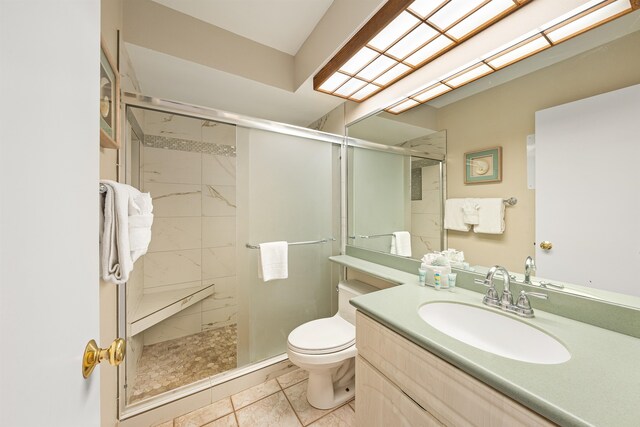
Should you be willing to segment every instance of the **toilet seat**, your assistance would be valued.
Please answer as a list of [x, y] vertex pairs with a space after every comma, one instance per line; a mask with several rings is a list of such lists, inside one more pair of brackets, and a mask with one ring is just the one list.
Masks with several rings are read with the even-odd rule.
[[319, 355], [338, 352], [348, 348], [355, 344], [355, 327], [350, 323], [338, 315], [328, 318], [319, 319], [305, 323], [297, 327], [289, 334], [288, 341], [288, 345], [291, 350], [301, 354]]

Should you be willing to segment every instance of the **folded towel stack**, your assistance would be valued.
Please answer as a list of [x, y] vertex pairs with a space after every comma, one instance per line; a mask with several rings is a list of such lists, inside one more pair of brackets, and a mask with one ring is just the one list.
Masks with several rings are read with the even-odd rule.
[[265, 282], [278, 279], [288, 279], [288, 242], [284, 241], [260, 243], [259, 246], [260, 251], [259, 262], [259, 267], [258, 276]]
[[505, 206], [502, 198], [485, 198], [483, 199], [477, 199], [479, 207], [478, 209], [479, 223], [474, 226], [474, 233], [501, 234], [505, 231], [505, 220], [504, 222]]
[[102, 199], [102, 208], [103, 228], [101, 238], [101, 271], [103, 280], [119, 284], [126, 282], [136, 260], [146, 253], [151, 239], [151, 226], [153, 222], [153, 205], [149, 193], [143, 193], [128, 185], [105, 180], [100, 182], [105, 186], [106, 190]]
[[505, 209], [503, 198], [477, 198], [455, 199], [447, 199], [445, 203], [445, 212], [444, 225], [445, 229], [460, 231], [469, 231], [472, 225], [475, 233], [502, 234], [505, 230], [505, 223], [504, 219]]
[[460, 199], [455, 198], [451, 199], [447, 199], [445, 203], [445, 210], [444, 225], [445, 229], [465, 232], [470, 230], [470, 225], [464, 222], [463, 210], [465, 202], [465, 199]]
[[407, 257], [411, 257], [411, 234], [407, 231], [397, 231], [392, 234], [392, 240], [390, 252], [392, 254], [394, 254]]

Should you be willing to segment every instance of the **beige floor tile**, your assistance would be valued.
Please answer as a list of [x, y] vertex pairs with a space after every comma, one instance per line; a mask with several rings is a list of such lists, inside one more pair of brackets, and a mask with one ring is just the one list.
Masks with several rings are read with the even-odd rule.
[[205, 407], [199, 409], [177, 418], [174, 421], [174, 427], [199, 427], [203, 425], [233, 412], [233, 408], [231, 404], [231, 400], [229, 398], [225, 398]]
[[173, 420], [171, 420], [160, 424], [156, 424], [151, 427], [174, 427]]
[[310, 425], [310, 427], [351, 427], [355, 426], [355, 413], [348, 405], [344, 405], [337, 409], [332, 412], [321, 418], [317, 421]]
[[299, 369], [293, 371], [283, 375], [279, 376], [277, 379], [280, 385], [284, 389], [298, 383], [308, 378], [308, 371], [299, 368]]
[[356, 402], [354, 398], [353, 400], [349, 402], [349, 404], [354, 411], [355, 411], [356, 407]]
[[330, 410], [322, 410], [314, 408], [308, 403], [306, 393], [308, 380], [299, 383], [284, 390], [284, 391], [294, 410], [304, 425], [307, 425], [323, 416], [324, 415], [330, 412]]
[[232, 413], [213, 422], [205, 425], [202, 427], [236, 427], [238, 426], [235, 415]]
[[283, 392], [279, 392], [243, 408], [235, 413], [240, 427], [260, 427], [264, 426], [293, 427], [298, 427], [301, 425]]
[[275, 393], [281, 390], [275, 379], [274, 379], [236, 394], [231, 397], [234, 407], [237, 410], [244, 407], [265, 397]]

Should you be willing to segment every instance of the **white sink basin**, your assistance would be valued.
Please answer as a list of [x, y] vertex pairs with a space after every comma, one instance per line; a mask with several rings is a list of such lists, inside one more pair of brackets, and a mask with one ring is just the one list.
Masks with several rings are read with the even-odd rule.
[[448, 335], [467, 344], [488, 352], [511, 359], [532, 363], [543, 364], [558, 364], [568, 361], [571, 355], [564, 345], [549, 335], [523, 322], [491, 310], [462, 304], [446, 302], [427, 303], [419, 308], [418, 314], [427, 324]]

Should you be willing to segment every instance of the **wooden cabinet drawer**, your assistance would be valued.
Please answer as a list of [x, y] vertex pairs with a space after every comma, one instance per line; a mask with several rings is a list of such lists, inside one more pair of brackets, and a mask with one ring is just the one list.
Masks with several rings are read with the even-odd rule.
[[[419, 405], [445, 425], [458, 427], [467, 426], [502, 426], [506, 427], [525, 426], [554, 426], [548, 420], [460, 370], [387, 328], [358, 311], [356, 319], [356, 343], [358, 354], [397, 386]], [[358, 405], [363, 394], [358, 388]]]
[[357, 392], [356, 415], [356, 425], [365, 427], [411, 427], [415, 426], [434, 427], [442, 427], [441, 423], [403, 393], [396, 385], [391, 382], [359, 355], [356, 359], [356, 388]]

